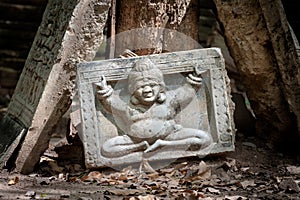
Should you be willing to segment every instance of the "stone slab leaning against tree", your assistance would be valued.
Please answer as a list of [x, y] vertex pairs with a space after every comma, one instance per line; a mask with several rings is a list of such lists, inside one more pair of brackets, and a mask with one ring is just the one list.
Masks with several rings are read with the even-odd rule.
[[[202, 78], [195, 76], [191, 73], [187, 76], [187, 83], [173, 91], [166, 91], [162, 72], [158, 69], [150, 59], [137, 60], [128, 76], [128, 91], [131, 95], [129, 104], [127, 104], [118, 97], [113, 91], [112, 87], [107, 85], [104, 75], [101, 82], [97, 84], [98, 88], [97, 95], [100, 101], [109, 112], [114, 113], [114, 117], [125, 122], [117, 124], [117, 126], [121, 125], [120, 129], [125, 130], [125, 135], [116, 136], [105, 142], [102, 147], [102, 154], [107, 157], [116, 157], [126, 155], [137, 151], [141, 151], [147, 153], [158, 150], [162, 147], [170, 147], [174, 149], [183, 148], [190, 150], [197, 150], [209, 146], [212, 142], [211, 136], [205, 131], [189, 128], [185, 128], [175, 122], [174, 117], [192, 101], [195, 95], [195, 91], [201, 87]], [[121, 126], [126, 124], [126, 128]]]
[[80, 106], [81, 124], [79, 134], [83, 141], [85, 152], [85, 160], [87, 168], [94, 168], [107, 166], [121, 168], [130, 165], [135, 165], [144, 160], [155, 163], [171, 162], [179, 158], [196, 156], [203, 157], [207, 155], [234, 150], [234, 125], [232, 120], [233, 106], [230, 100], [230, 89], [224, 61], [220, 50], [215, 48], [208, 49], [198, 49], [135, 57], [87, 62], [78, 64], [78, 90]]

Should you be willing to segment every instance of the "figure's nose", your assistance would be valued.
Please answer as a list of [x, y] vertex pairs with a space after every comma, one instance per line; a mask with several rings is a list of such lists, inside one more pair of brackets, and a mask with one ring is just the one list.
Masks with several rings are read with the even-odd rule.
[[143, 90], [145, 93], [148, 93], [152, 91], [152, 88], [150, 86], [146, 85]]

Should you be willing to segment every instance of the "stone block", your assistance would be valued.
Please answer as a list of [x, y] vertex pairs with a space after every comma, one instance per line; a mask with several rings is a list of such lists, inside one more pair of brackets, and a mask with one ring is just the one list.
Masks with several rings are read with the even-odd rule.
[[[234, 125], [232, 121], [233, 110], [230, 104], [230, 89], [227, 83], [225, 64], [220, 49], [216, 48], [208, 48], [136, 57], [79, 63], [77, 69], [77, 79], [81, 120], [81, 138], [83, 142], [85, 151], [85, 161], [87, 168], [110, 167], [120, 169], [129, 165], [138, 165], [142, 160], [146, 160], [156, 167], [167, 164], [179, 158], [196, 156], [203, 157], [210, 154], [215, 154], [234, 150]], [[157, 101], [149, 103], [151, 95], [157, 97]], [[159, 88], [159, 94], [155, 95], [155, 87]], [[137, 96], [139, 88], [142, 88], [141, 96]]]

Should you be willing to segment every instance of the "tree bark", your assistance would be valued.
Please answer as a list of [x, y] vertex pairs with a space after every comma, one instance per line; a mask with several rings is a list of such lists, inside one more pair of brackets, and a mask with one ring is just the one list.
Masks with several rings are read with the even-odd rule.
[[[174, 50], [175, 51], [179, 49], [184, 50], [199, 48], [198, 39], [198, 34], [199, 6], [197, 0], [175, 0], [167, 1], [143, 0], [139, 1], [131, 0], [117, 0], [117, 18], [116, 33], [118, 34], [127, 31], [127, 36], [116, 37], [116, 57], [126, 49], [130, 49], [139, 55], [144, 55], [165, 52]], [[172, 34], [169, 30], [177, 31], [194, 41], [189, 44], [184, 44], [188, 41], [179, 41], [183, 36], [179, 34]], [[162, 28], [160, 29], [151, 29], [145, 30], [148, 28]], [[177, 47], [172, 46], [172, 43], [176, 43]], [[144, 28], [144, 31], [140, 30]]]
[[242, 77], [241, 79], [257, 118], [257, 132], [262, 136], [271, 140], [272, 143], [279, 146], [286, 142], [293, 142], [299, 145], [299, 133], [298, 135], [300, 123], [299, 120], [300, 116], [299, 107], [300, 94], [299, 85], [300, 76], [299, 67], [299, 60], [289, 27], [280, 0], [259, 1], [255, 0], [244, 1], [234, 0], [230, 1], [214, 0], [217, 10], [219, 20], [224, 28], [225, 38], [228, 46]]

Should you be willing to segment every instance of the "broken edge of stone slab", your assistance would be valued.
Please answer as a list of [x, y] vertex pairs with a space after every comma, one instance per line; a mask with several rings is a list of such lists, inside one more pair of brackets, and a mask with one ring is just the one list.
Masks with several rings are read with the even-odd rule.
[[110, 167], [116, 168], [138, 163], [145, 158], [142, 152], [138, 152], [118, 158], [106, 158], [100, 153], [101, 145], [100, 140], [104, 140], [110, 135], [100, 131], [100, 125], [98, 112], [96, 108], [94, 84], [101, 81], [101, 76], [104, 75], [108, 81], [116, 81], [126, 79], [128, 73], [131, 69], [132, 64], [135, 60], [147, 57], [151, 59], [161, 70], [165, 74], [169, 74], [191, 72], [195, 67], [199, 70], [209, 71], [207, 81], [209, 92], [208, 97], [211, 104], [209, 112], [213, 115], [209, 125], [214, 142], [209, 148], [209, 150], [191, 151], [185, 151], [169, 150], [157, 153], [156, 155], [147, 157], [147, 160], [153, 162], [162, 162], [165, 160], [174, 160], [185, 157], [200, 157], [234, 151], [234, 139], [235, 131], [233, 126], [232, 116], [233, 110], [230, 110], [228, 89], [229, 85], [226, 85], [226, 72], [224, 59], [219, 48], [209, 48], [207, 49], [197, 49], [193, 50], [151, 55], [147, 56], [141, 56], [136, 58], [116, 59], [88, 62], [78, 64], [77, 72], [78, 86], [81, 108], [81, 116], [82, 122], [81, 127], [82, 136], [85, 152], [85, 159], [86, 167], [91, 169], [95, 168]]
[[22, 142], [25, 136], [27, 131], [25, 127], [18, 122], [12, 118], [7, 114], [1, 119], [0, 124], [0, 138], [1, 136], [0, 145], [0, 169], [6, 168], [10, 169], [14, 167], [14, 155], [18, 153], [17, 151], [19, 146]]

